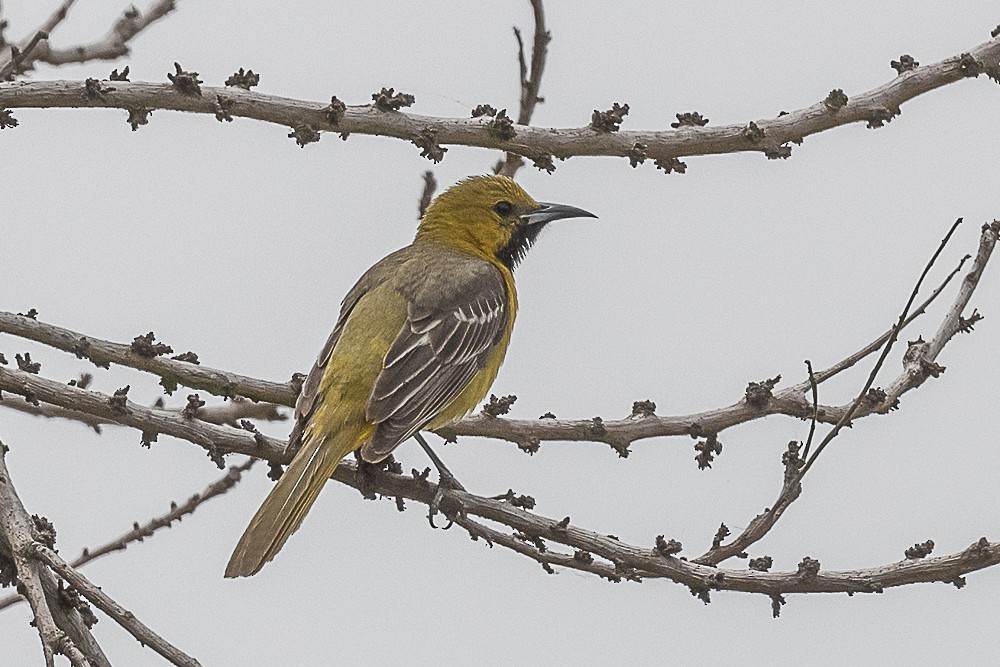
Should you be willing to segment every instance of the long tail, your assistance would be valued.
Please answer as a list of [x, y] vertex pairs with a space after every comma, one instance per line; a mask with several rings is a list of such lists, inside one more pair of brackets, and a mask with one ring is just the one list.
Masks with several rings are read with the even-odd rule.
[[240, 539], [226, 568], [225, 577], [229, 578], [253, 575], [272, 559], [301, 524], [304, 517], [318, 496], [325, 483], [344, 456], [358, 447], [364, 439], [366, 433], [346, 433], [320, 434], [306, 438], [296, 455], [264, 501]]

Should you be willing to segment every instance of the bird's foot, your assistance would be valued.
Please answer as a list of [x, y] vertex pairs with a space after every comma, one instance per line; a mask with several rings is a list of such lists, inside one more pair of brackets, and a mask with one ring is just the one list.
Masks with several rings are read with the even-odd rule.
[[377, 487], [376, 480], [379, 474], [384, 470], [389, 470], [393, 472], [401, 472], [401, 468], [391, 455], [382, 461], [377, 463], [370, 463], [364, 460], [360, 455], [356, 455], [357, 463], [356, 477], [358, 485], [358, 489], [366, 500], [373, 500], [377, 498], [375, 491]]
[[432, 528], [438, 528], [434, 520], [435, 514], [442, 513], [448, 520], [448, 524], [441, 528], [447, 531], [453, 524], [456, 513], [463, 511], [462, 503], [449, 491], [458, 491], [465, 492], [465, 488], [461, 484], [447, 468], [439, 469], [439, 480], [434, 497], [429, 507], [428, 520]]
[[[431, 527], [435, 529], [440, 528], [447, 531], [454, 523], [454, 517], [459, 513], [464, 511], [462, 503], [453, 496], [445, 486], [439, 485], [434, 497], [429, 506], [427, 519]], [[449, 521], [445, 526], [438, 526], [435, 522], [435, 516], [440, 513]], [[464, 490], [459, 486], [457, 490]]]

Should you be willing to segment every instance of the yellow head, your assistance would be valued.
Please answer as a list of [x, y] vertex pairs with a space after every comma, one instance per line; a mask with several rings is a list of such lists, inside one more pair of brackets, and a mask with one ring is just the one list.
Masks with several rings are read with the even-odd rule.
[[463, 249], [488, 259], [495, 259], [511, 269], [522, 259], [545, 224], [556, 219], [575, 217], [597, 217], [590, 213], [574, 207], [537, 202], [511, 179], [505, 176], [491, 175], [467, 178], [441, 194], [429, 205], [421, 221], [416, 238], [417, 242], [436, 242]]

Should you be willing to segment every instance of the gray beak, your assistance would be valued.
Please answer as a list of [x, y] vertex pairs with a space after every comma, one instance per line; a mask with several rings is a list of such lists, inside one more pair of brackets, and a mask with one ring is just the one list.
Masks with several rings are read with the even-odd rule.
[[539, 209], [531, 213], [521, 216], [522, 221], [528, 225], [543, 224], [559, 219], [588, 217], [591, 218], [597, 218], [597, 216], [585, 210], [572, 206], [542, 202]]

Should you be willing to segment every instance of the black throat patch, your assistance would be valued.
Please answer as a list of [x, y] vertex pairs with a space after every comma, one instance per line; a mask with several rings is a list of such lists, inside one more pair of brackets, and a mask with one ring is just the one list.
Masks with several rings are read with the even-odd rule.
[[513, 234], [509, 242], [498, 251], [496, 255], [499, 261], [512, 271], [523, 259], [532, 245], [545, 224], [544, 223], [526, 224], [519, 223], [515, 226]]

